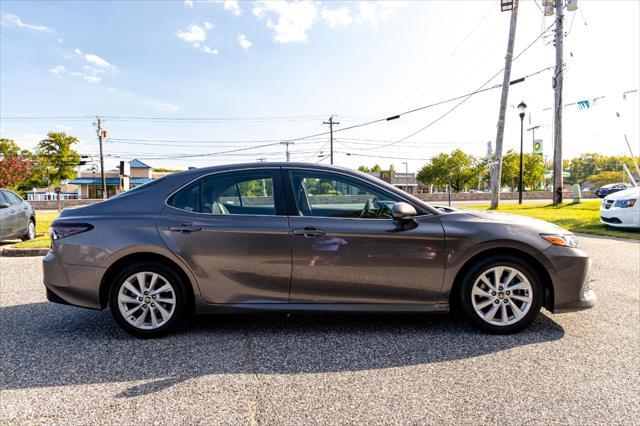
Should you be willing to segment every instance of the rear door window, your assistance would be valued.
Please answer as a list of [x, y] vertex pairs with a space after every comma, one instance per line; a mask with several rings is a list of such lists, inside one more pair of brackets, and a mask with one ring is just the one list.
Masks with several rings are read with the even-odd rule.
[[274, 181], [273, 170], [257, 170], [256, 171], [236, 172], [216, 174], [208, 176], [202, 178], [200, 202], [200, 212], [216, 215], [276, 215], [276, 209], [274, 193]]
[[20, 204], [23, 200], [17, 195], [14, 193], [10, 191], [3, 191], [3, 192], [9, 203], [9, 204], [14, 205]]

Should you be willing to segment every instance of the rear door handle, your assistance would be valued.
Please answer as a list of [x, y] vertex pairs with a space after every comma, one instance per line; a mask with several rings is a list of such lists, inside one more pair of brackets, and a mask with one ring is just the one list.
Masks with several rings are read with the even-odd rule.
[[326, 231], [319, 229], [318, 229], [311, 227], [307, 227], [303, 229], [295, 229], [291, 232], [295, 235], [303, 235], [307, 237], [314, 236], [321, 236], [326, 235]]
[[174, 226], [170, 226], [169, 229], [170, 231], [187, 233], [196, 232], [201, 230], [201, 227], [194, 226], [191, 224], [182, 224], [180, 225]]

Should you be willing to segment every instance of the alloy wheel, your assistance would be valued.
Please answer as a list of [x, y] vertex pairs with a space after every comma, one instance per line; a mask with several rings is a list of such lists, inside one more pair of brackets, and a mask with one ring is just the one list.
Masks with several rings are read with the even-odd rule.
[[496, 266], [483, 271], [476, 280], [473, 285], [471, 293], [472, 305], [477, 315], [487, 323], [498, 326], [507, 326], [519, 322], [529, 311], [533, 302], [533, 290], [531, 284], [522, 271], [510, 266]]
[[163, 276], [154, 272], [145, 271], [133, 274], [122, 283], [118, 292], [117, 298], [119, 311], [127, 322], [138, 329], [153, 330], [163, 326], [172, 318], [176, 308], [176, 293], [172, 284]]
[[33, 222], [31, 220], [28, 225], [27, 233], [28, 237], [30, 240], [35, 238], [35, 226]]

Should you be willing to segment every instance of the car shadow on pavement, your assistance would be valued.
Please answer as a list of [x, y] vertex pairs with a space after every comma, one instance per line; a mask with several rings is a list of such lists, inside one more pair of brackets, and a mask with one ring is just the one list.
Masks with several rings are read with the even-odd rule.
[[176, 333], [164, 338], [147, 340], [130, 337], [117, 327], [107, 311], [84, 310], [50, 303], [34, 303], [0, 308], [0, 390], [85, 384], [145, 381], [120, 393], [117, 397], [130, 397], [153, 393], [197, 377], [214, 374], [282, 374], [357, 371], [398, 367], [471, 358], [506, 350], [511, 348], [556, 340], [564, 336], [564, 328], [543, 314], [526, 330], [515, 335], [497, 336], [479, 333], [458, 316], [415, 314], [254, 314], [205, 316], [195, 318]]

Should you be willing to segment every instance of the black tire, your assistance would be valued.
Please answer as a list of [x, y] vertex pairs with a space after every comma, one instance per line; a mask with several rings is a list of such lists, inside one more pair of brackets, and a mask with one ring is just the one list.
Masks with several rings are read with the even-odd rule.
[[[122, 329], [133, 336], [145, 338], [153, 338], [165, 336], [176, 329], [188, 315], [190, 308], [188, 293], [186, 289], [186, 284], [174, 270], [154, 261], [144, 261], [132, 264], [122, 269], [113, 279], [110, 287], [109, 298], [109, 305], [111, 313], [115, 320]], [[118, 297], [121, 287], [123, 287], [127, 279], [140, 272], [145, 272], [158, 274], [171, 285], [175, 299], [175, 306], [171, 316], [165, 323], [156, 328], [148, 329], [136, 327], [125, 318], [119, 307]], [[144, 309], [151, 309], [151, 305], [149, 304]]]
[[[525, 261], [517, 257], [500, 255], [488, 257], [477, 262], [468, 271], [462, 281], [459, 293], [460, 306], [464, 315], [468, 321], [481, 330], [493, 334], [511, 334], [522, 330], [533, 322], [541, 309], [544, 293], [542, 282], [535, 270]], [[514, 302], [510, 299], [505, 302], [502, 298], [498, 299], [500, 294], [494, 295], [495, 299], [500, 300], [496, 303], [502, 310], [501, 302], [507, 307], [508, 318], [513, 317], [515, 322], [505, 325], [495, 325], [483, 319], [473, 306], [472, 291], [475, 283], [483, 273], [495, 267], [501, 266], [514, 268], [528, 280], [531, 287], [532, 300], [527, 312], [520, 319], [516, 320], [515, 312], [508, 304]], [[489, 305], [485, 309], [490, 310], [494, 305]], [[507, 298], [503, 293], [502, 297]]]
[[25, 233], [21, 238], [22, 242], [23, 241], [31, 240], [35, 238], [35, 221], [32, 219], [30, 219]]

